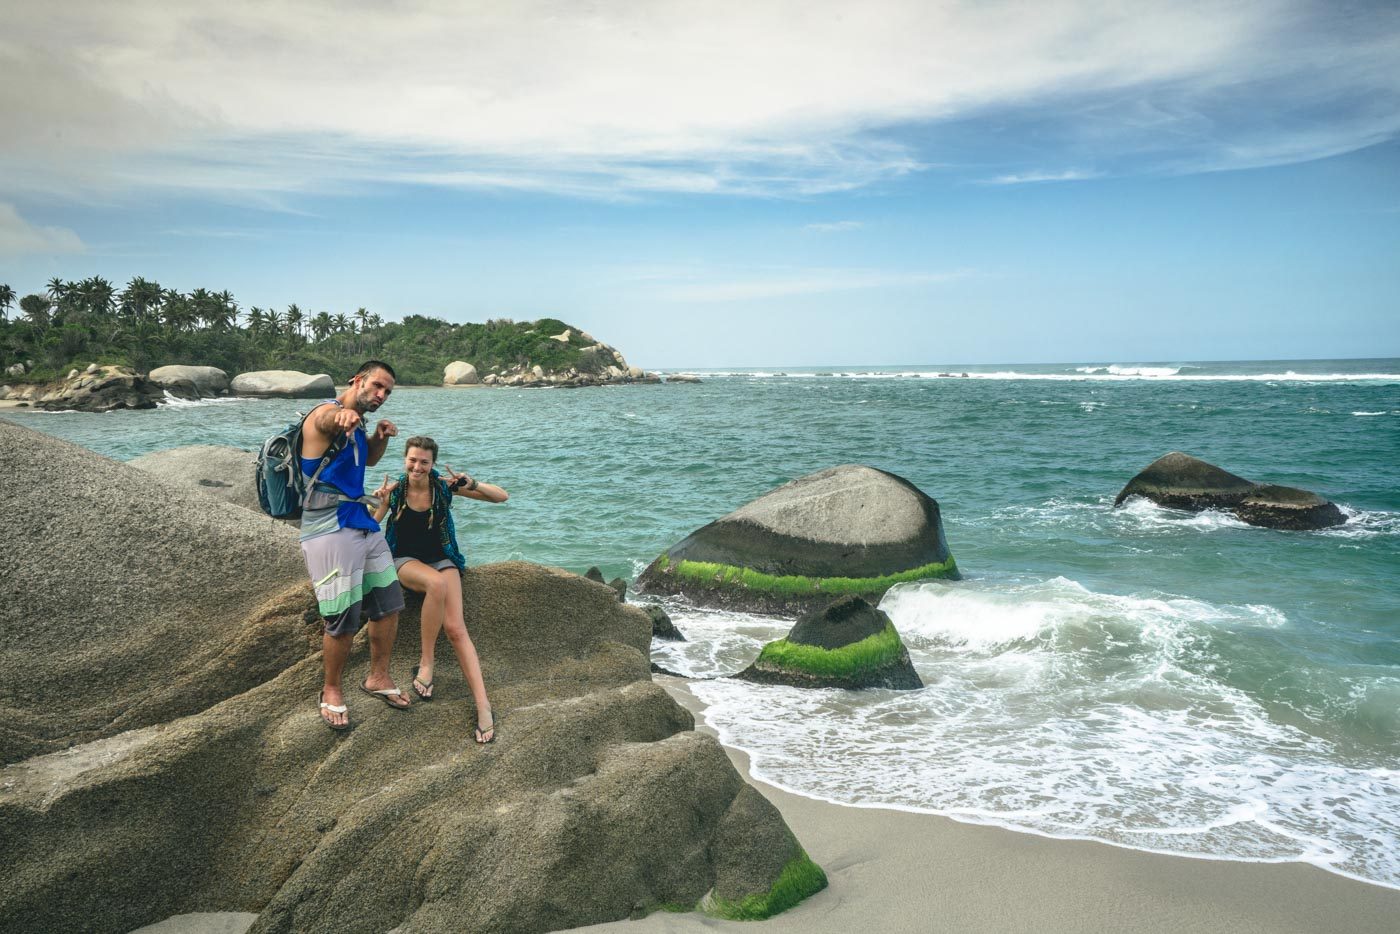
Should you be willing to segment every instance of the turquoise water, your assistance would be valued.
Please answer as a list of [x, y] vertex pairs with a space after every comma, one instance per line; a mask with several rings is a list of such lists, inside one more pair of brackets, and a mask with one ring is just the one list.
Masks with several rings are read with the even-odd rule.
[[[1246, 859], [1305, 860], [1348, 875], [1400, 887], [1400, 360], [1188, 364], [866, 368], [706, 373], [702, 384], [643, 385], [579, 391], [399, 389], [380, 414], [410, 432], [436, 436], [445, 462], [509, 489], [509, 504], [457, 506], [458, 527], [472, 563], [518, 558], [631, 578], [666, 545], [782, 482], [836, 463], [866, 463], [904, 476], [941, 502], [948, 541], [967, 580], [899, 587], [884, 599], [928, 687], [921, 692], [809, 692], [716, 681], [696, 684], [711, 722], [728, 741], [752, 752], [756, 774], [793, 791], [842, 802], [923, 810], [1059, 836], [1090, 837], [1137, 848]], [[1114, 511], [1111, 499], [1135, 472], [1170, 449], [1186, 451], [1246, 477], [1314, 489], [1341, 504], [1352, 520], [1339, 530], [1285, 534], [1247, 527], [1223, 515], [1175, 513], [1138, 501]], [[102, 416], [7, 411], [5, 416], [121, 459], [184, 443], [255, 445], [305, 403], [224, 401]], [[666, 667], [701, 676], [734, 672], [788, 627], [783, 621], [697, 610], [680, 601], [668, 605], [690, 643], [654, 649]]]

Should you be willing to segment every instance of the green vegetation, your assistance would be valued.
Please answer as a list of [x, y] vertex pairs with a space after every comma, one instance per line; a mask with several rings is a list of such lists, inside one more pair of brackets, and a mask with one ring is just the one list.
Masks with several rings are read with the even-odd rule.
[[879, 669], [893, 659], [897, 659], [903, 650], [902, 641], [893, 625], [888, 622], [883, 630], [854, 643], [835, 649], [789, 642], [786, 638], [766, 644], [754, 664], [771, 664], [787, 670], [795, 670], [823, 676], [849, 678]]
[[701, 908], [708, 914], [730, 920], [763, 920], [783, 912], [826, 887], [828, 882], [825, 872], [799, 848], [798, 853], [784, 868], [768, 892], [749, 896], [737, 902], [711, 896], [702, 902]]
[[[100, 276], [78, 281], [50, 280], [44, 291], [18, 299], [19, 314], [12, 317], [16, 292], [0, 283], [0, 368], [33, 360], [34, 368], [23, 381], [46, 381], [89, 363], [128, 365], [142, 372], [167, 364], [210, 365], [234, 374], [261, 369], [289, 369], [328, 374], [342, 382], [369, 356], [390, 361], [404, 384], [440, 384], [446, 364], [458, 359], [473, 363], [482, 375], [528, 364], [555, 371], [577, 365], [586, 343], [576, 329], [554, 318], [518, 323], [505, 318], [460, 325], [416, 314], [388, 324], [362, 307], [352, 314], [305, 311], [294, 303], [282, 311], [254, 306], [243, 312], [231, 293], [197, 289], [185, 294], [138, 277], [119, 290]], [[550, 339], [568, 329], [574, 332], [568, 343]]]
[[885, 590], [897, 583], [934, 578], [955, 578], [959, 575], [952, 555], [943, 563], [933, 563], [882, 577], [866, 578], [835, 577], [815, 578], [797, 575], [779, 576], [766, 574], [752, 569], [723, 564], [682, 560], [673, 564], [664, 554], [657, 565], [663, 570], [671, 569], [673, 576], [702, 585], [732, 585], [769, 593], [798, 596], [819, 592], [826, 594], [864, 594]]

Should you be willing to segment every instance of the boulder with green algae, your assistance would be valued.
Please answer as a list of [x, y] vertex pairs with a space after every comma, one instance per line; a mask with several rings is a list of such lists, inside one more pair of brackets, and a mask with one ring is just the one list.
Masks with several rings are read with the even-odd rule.
[[[826, 883], [772, 806], [741, 779], [716, 741], [693, 730], [693, 718], [648, 677], [649, 617], [602, 588], [566, 572], [518, 562], [471, 568], [463, 578], [463, 602], [502, 726], [494, 744], [480, 748], [469, 740], [475, 712], [460, 670], [440, 657], [434, 703], [396, 712], [352, 689], [366, 674], [367, 646], [357, 637], [345, 675], [353, 730], [331, 733], [315, 711], [321, 675], [312, 596], [291, 531], [52, 439], [0, 422], [15, 471], [0, 475], [0, 496], [29, 490], [28, 465], [48, 465], [62, 493], [24, 544], [39, 545], [45, 528], [63, 545], [101, 555], [98, 543], [155, 539], [73, 583], [60, 579], [73, 570], [58, 545], [31, 560], [15, 548], [15, 582], [34, 602], [8, 601], [1, 625], [8, 760], [0, 790], [0, 829], [8, 866], [0, 886], [0, 930], [125, 932], [175, 915], [217, 910], [259, 913], [254, 932], [546, 931], [635, 916], [662, 906], [699, 907], [721, 915], [779, 911]], [[417, 600], [404, 612], [390, 669], [403, 685], [418, 654]], [[211, 555], [252, 576], [207, 579]], [[160, 542], [169, 528], [180, 528], [180, 548]], [[82, 493], [84, 483], [105, 491], [100, 504]]]
[[893, 623], [886, 614], [857, 596], [848, 596], [819, 611], [802, 616], [786, 637], [766, 645], [755, 662], [734, 677], [751, 682], [815, 688], [836, 687], [850, 689], [872, 688], [917, 689], [924, 686]]
[[1243, 522], [1263, 527], [1286, 530], [1315, 530], [1345, 524], [1346, 516], [1334, 503], [1312, 492], [1295, 488], [1252, 482], [1206, 462], [1180, 452], [1170, 452], [1152, 463], [1128, 482], [1115, 498], [1114, 507], [1122, 505], [1129, 497], [1140, 496], [1164, 507], [1196, 511], [1215, 509], [1232, 513]]
[[960, 576], [944, 535], [938, 503], [902, 477], [866, 466], [843, 464], [789, 482], [696, 531], [660, 555], [638, 578], [634, 588], [640, 593], [683, 594], [695, 604], [752, 612], [800, 615], [850, 593], [877, 601], [890, 586], [903, 581]]

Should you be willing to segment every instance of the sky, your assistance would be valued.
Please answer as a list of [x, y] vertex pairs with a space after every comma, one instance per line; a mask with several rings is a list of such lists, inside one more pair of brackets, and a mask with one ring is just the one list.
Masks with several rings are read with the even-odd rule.
[[242, 305], [350, 313], [362, 305], [391, 321], [416, 312], [456, 321], [553, 316], [586, 330], [645, 368], [1222, 360], [1400, 356], [1400, 2], [1202, 2], [926, 0], [687, 2], [247, 2], [231, 4], [0, 1], [0, 279], [22, 296], [57, 278], [155, 279], [167, 288], [230, 290]]

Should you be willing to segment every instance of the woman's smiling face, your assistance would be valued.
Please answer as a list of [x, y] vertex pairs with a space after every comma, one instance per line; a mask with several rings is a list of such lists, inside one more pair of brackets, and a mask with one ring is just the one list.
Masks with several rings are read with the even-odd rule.
[[405, 460], [405, 470], [411, 480], [427, 479], [434, 464], [434, 458], [432, 452], [418, 447], [410, 447], [406, 449]]

